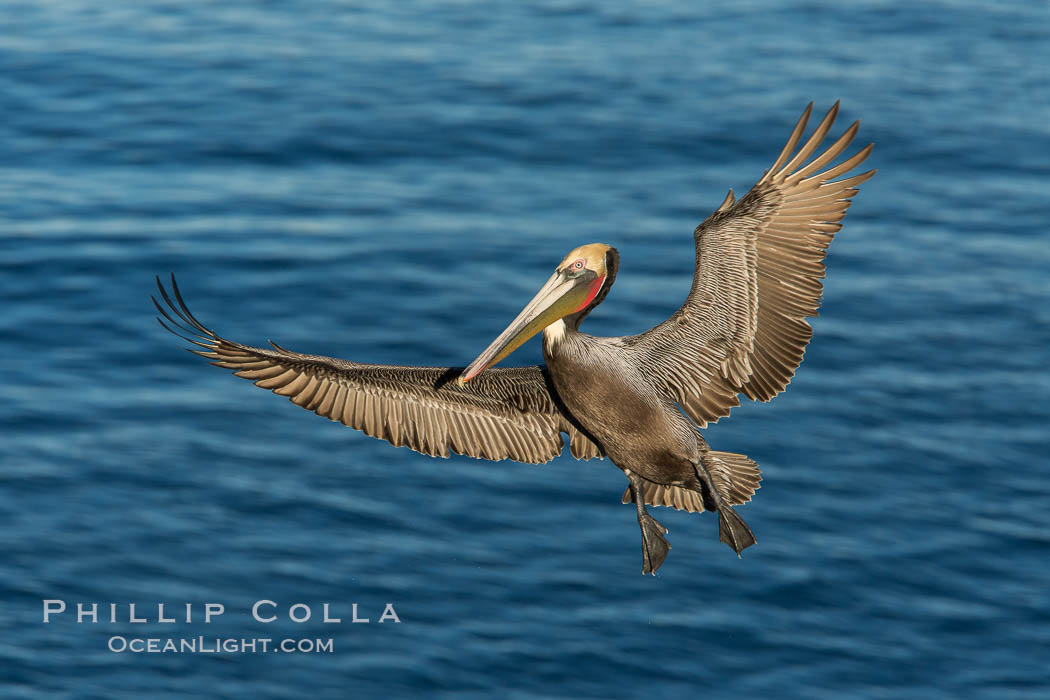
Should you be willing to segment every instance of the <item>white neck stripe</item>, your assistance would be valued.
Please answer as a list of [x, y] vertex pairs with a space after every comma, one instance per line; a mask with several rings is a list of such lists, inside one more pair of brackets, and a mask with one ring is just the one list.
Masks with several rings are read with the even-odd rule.
[[558, 320], [544, 328], [543, 333], [543, 339], [544, 345], [548, 353], [552, 352], [554, 347], [565, 339], [566, 331], [566, 325], [562, 319]]

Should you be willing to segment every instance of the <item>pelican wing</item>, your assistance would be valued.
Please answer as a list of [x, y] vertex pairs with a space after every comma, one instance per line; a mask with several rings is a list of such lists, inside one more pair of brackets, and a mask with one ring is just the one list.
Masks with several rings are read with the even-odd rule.
[[153, 300], [165, 319], [158, 318], [164, 328], [204, 349], [192, 351], [264, 388], [286, 397], [297, 405], [375, 437], [432, 456], [447, 457], [450, 452], [491, 460], [509, 459], [529, 463], [546, 463], [562, 453], [563, 432], [569, 435], [571, 453], [580, 460], [600, 456], [600, 449], [577, 425], [553, 395], [543, 367], [492, 368], [462, 388], [455, 381], [461, 368], [387, 366], [356, 363], [334, 358], [293, 352], [271, 343], [273, 348], [255, 348], [222, 338], [201, 324], [187, 309], [172, 276], [173, 301], [158, 279], [158, 288], [168, 310]]
[[643, 334], [622, 339], [625, 346], [635, 352], [651, 378], [701, 426], [726, 415], [739, 403], [739, 392], [754, 400], [768, 401], [785, 389], [800, 363], [813, 331], [804, 318], [816, 315], [820, 303], [825, 253], [859, 185], [875, 174], [874, 170], [835, 181], [856, 167], [872, 152], [871, 144], [834, 167], [826, 167], [843, 153], [857, 132], [859, 121], [815, 157], [838, 112], [837, 102], [802, 146], [795, 153], [811, 112], [812, 102], [802, 115], [780, 155], [758, 183], [737, 202], [730, 191], [722, 205], [695, 230], [696, 262], [692, 288], [683, 306], [665, 322]]

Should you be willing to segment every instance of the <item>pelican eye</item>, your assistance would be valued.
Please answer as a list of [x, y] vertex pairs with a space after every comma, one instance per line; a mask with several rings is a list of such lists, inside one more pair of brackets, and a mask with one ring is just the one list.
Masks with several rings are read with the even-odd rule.
[[572, 262], [571, 269], [574, 271], [582, 271], [585, 266], [585, 261], [582, 259], [577, 259], [573, 264]]

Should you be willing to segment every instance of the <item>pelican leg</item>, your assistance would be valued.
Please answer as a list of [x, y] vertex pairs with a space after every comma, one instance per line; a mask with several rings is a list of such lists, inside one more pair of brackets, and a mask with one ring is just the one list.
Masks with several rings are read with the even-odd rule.
[[655, 574], [666, 558], [670, 547], [664, 535], [669, 531], [647, 512], [639, 483], [639, 477], [629, 473], [631, 497], [637, 508], [637, 516], [642, 536], [643, 574]]
[[695, 468], [697, 475], [706, 491], [704, 495], [705, 505], [709, 498], [711, 503], [718, 514], [719, 522], [720, 540], [732, 548], [739, 555], [746, 548], [756, 543], [753, 532], [739, 514], [727, 503], [723, 499], [717, 490], [707, 469], [701, 464], [696, 464]]

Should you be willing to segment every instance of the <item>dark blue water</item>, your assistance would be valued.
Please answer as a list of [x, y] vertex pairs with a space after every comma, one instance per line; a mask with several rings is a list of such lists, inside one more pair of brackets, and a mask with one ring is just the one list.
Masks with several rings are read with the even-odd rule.
[[[411, 695], [557, 697], [1044, 698], [1050, 691], [1050, 480], [1047, 469], [1050, 234], [1050, 18], [1045, 3], [889, 2], [609, 3], [549, 0], [507, 3], [399, 2], [381, 10], [335, 2], [70, 2], [0, 2], [0, 336], [5, 364], [0, 387], [0, 671], [4, 697], [355, 697]], [[199, 318], [230, 338], [373, 362], [464, 365], [491, 341], [571, 247], [596, 240], [618, 246], [623, 258], [617, 287], [586, 327], [595, 334], [637, 333], [664, 319], [686, 295], [692, 267], [691, 229], [733, 188], [744, 192], [770, 163], [806, 102], [843, 100], [842, 126], [862, 117], [861, 144], [873, 139], [879, 175], [864, 187], [830, 253], [825, 305], [804, 365], [788, 392], [769, 405], [745, 405], [705, 433], [715, 448], [752, 455], [766, 475], [755, 501], [741, 509], [760, 541], [739, 560], [719, 541], [714, 518], [660, 510], [674, 550], [657, 577], [642, 577], [635, 513], [619, 502], [625, 479], [610, 463], [561, 459], [544, 466], [429, 459], [322, 420], [186, 354], [152, 319], [152, 275], [174, 271]], [[115, 634], [129, 638], [332, 638], [333, 653], [112, 653], [106, 646]], [[77, 624], [71, 611], [43, 625], [42, 600], [121, 604], [121, 623]], [[156, 604], [195, 605], [193, 622], [157, 623]], [[263, 598], [280, 603], [278, 622], [255, 622], [249, 607]], [[200, 620], [205, 602], [224, 603], [227, 612], [208, 626]], [[511, 358], [522, 365], [540, 359], [536, 340]], [[312, 606], [310, 622], [288, 621], [292, 603]], [[151, 621], [131, 625], [125, 605], [134, 601]], [[388, 602], [402, 622], [377, 623]], [[325, 601], [343, 624], [320, 622]], [[370, 624], [350, 623], [353, 602]]]

